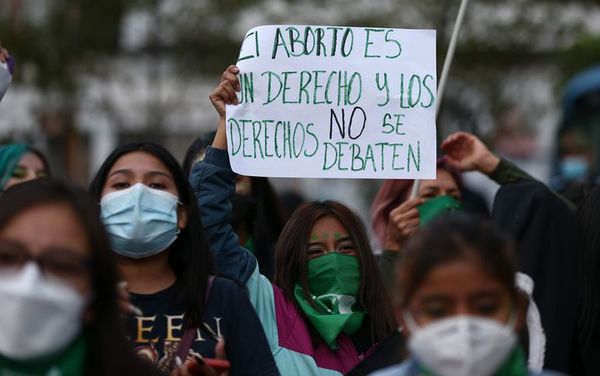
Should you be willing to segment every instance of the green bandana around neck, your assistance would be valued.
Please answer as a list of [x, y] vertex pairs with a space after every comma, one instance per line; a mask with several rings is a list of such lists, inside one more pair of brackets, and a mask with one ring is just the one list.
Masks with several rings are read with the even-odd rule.
[[316, 308], [307, 301], [302, 286], [297, 282], [294, 291], [295, 298], [302, 310], [330, 348], [336, 350], [338, 346], [336, 339], [341, 332], [351, 335], [358, 331], [362, 325], [366, 312], [359, 307], [356, 297], [360, 287], [361, 273], [359, 264], [356, 257], [333, 252], [308, 261], [308, 273], [309, 293]]
[[452, 196], [443, 195], [432, 198], [417, 206], [417, 209], [419, 213], [420, 222], [420, 226], [423, 226], [432, 220], [441, 215], [445, 213], [455, 211], [459, 211], [463, 210], [462, 204]]
[[19, 361], [6, 358], [0, 355], [0, 375], [23, 376], [78, 376], [83, 374], [86, 351], [86, 343], [85, 336], [81, 335], [78, 339], [64, 350], [55, 355], [34, 360]]
[[[492, 376], [528, 376], [529, 374], [524, 353], [524, 352], [520, 346], [516, 346], [516, 347], [510, 355], [504, 362], [501, 366]], [[432, 373], [422, 366], [418, 364], [419, 374], [423, 376], [437, 376]]]

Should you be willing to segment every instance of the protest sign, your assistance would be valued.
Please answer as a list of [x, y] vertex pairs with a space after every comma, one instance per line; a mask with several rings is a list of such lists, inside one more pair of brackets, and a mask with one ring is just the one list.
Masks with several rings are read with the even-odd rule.
[[241, 88], [238, 94], [239, 106], [228, 105], [226, 122], [229, 152], [233, 170], [244, 175], [281, 177], [435, 179], [436, 161], [436, 130], [435, 123], [436, 75], [435, 30], [278, 25], [253, 28], [245, 36], [237, 63]]

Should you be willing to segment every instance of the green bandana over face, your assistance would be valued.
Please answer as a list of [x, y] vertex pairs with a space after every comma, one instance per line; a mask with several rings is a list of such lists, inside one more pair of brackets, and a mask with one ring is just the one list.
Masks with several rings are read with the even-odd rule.
[[39, 359], [24, 361], [19, 361], [6, 358], [0, 355], [0, 375], [23, 376], [78, 376], [83, 374], [86, 349], [85, 337], [81, 336], [75, 342], [63, 351], [55, 355]]
[[453, 197], [445, 195], [430, 199], [426, 201], [422, 204], [416, 207], [419, 213], [420, 225], [423, 226], [435, 218], [445, 213], [455, 211], [459, 211], [463, 210], [462, 204], [457, 200]]
[[306, 301], [302, 287], [297, 282], [294, 292], [295, 298], [301, 308], [312, 324], [330, 348], [334, 350], [338, 348], [336, 339], [341, 332], [351, 335], [355, 333], [361, 326], [366, 313], [358, 307], [356, 296], [360, 287], [361, 274], [359, 264], [356, 257], [333, 252], [308, 261], [308, 270], [309, 294], [312, 298], [316, 308]]
[[[492, 376], [525, 376], [529, 375], [527, 367], [526, 359], [523, 351], [520, 346], [517, 346], [511, 354], [498, 370]], [[419, 370], [421, 375], [426, 376], [435, 376], [435, 375], [420, 365], [418, 365]]]

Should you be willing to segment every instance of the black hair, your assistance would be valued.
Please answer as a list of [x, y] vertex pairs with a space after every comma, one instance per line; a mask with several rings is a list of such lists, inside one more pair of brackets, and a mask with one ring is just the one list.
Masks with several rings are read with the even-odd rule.
[[[269, 179], [265, 177], [250, 177], [251, 185], [251, 193], [248, 199], [251, 207], [242, 223], [236, 224], [244, 226], [252, 236], [254, 253], [260, 266], [261, 273], [271, 280], [273, 278], [274, 270], [275, 245], [280, 235], [287, 218], [284, 214], [284, 210], [279, 197], [270, 183]], [[234, 213], [235, 211], [235, 200], [234, 203]]]
[[188, 176], [190, 175], [192, 168], [194, 164], [197, 160], [201, 153], [207, 149], [207, 147], [211, 145], [216, 133], [215, 131], [210, 131], [196, 138], [188, 148], [185, 154], [184, 158], [182, 162], [182, 167], [185, 175]]
[[35, 155], [41, 160], [47, 175], [47, 178], [50, 178], [52, 175], [51, 169], [47, 159], [45, 155], [38, 149], [34, 147], [30, 146], [28, 146], [29, 148], [28, 152], [29, 152]]
[[194, 326], [200, 326], [201, 322], [209, 273], [212, 267], [212, 257], [207, 240], [204, 234], [199, 212], [193, 191], [186, 176], [176, 160], [165, 148], [157, 144], [148, 142], [139, 142], [123, 145], [116, 148], [106, 159], [98, 171], [91, 184], [89, 190], [96, 200], [101, 201], [102, 191], [110, 170], [121, 156], [134, 152], [145, 152], [155, 157], [163, 163], [172, 175], [177, 189], [180, 201], [187, 212], [187, 225], [181, 232], [170, 248], [169, 261], [171, 267], [176, 276], [178, 284], [183, 287], [180, 292], [180, 298], [184, 301], [185, 307], [186, 324]]
[[73, 211], [85, 233], [90, 249], [90, 282], [92, 293], [90, 307], [91, 319], [85, 323], [84, 330], [87, 344], [84, 374], [93, 376], [141, 374], [156, 375], [156, 371], [142, 363], [135, 355], [126, 339], [125, 333], [121, 324], [118, 307], [117, 284], [117, 272], [113, 252], [109, 249], [108, 240], [99, 216], [98, 206], [84, 190], [61, 183], [38, 179], [22, 183], [8, 188], [0, 198], [0, 229], [5, 227], [12, 220], [25, 210], [37, 206], [50, 203], [65, 204]]
[[403, 254], [403, 258], [398, 271], [400, 306], [406, 306], [423, 281], [431, 270], [438, 266], [462, 259], [474, 259], [481, 264], [482, 268], [501, 283], [516, 302], [517, 290], [514, 282], [516, 270], [516, 257], [512, 241], [503, 233], [486, 220], [463, 213], [451, 213], [440, 217], [430, 222], [409, 240]]

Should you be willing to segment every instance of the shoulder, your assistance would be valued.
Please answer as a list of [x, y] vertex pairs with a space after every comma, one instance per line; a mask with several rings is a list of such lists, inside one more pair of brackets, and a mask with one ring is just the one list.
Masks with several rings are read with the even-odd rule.
[[212, 275], [208, 278], [212, 278], [212, 284], [211, 289], [225, 290], [238, 291], [245, 291], [245, 285], [238, 280], [224, 275], [219, 274], [217, 275]]
[[248, 292], [246, 286], [237, 280], [232, 278], [220, 275], [214, 275], [210, 284], [210, 289], [208, 297], [208, 305], [214, 304], [221, 305], [237, 305], [244, 301], [248, 301]]

